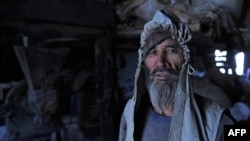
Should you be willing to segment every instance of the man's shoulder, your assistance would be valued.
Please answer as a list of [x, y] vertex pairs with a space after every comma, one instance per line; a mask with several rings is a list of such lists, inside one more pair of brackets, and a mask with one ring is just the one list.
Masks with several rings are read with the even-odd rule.
[[194, 94], [194, 96], [198, 105], [202, 111], [207, 111], [216, 113], [214, 112], [222, 113], [220, 114], [221, 116], [221, 122], [224, 123], [235, 123], [235, 120], [231, 114], [229, 109], [226, 108], [214, 101], [210, 99], [205, 97], [198, 94]]
[[206, 97], [196, 94], [194, 94], [194, 98], [201, 113], [203, 113], [205, 115], [210, 115], [210, 114], [218, 116], [222, 116], [227, 109], [221, 105], [210, 99]]
[[215, 106], [219, 108], [226, 109], [224, 107], [215, 101], [211, 100], [211, 99], [204, 96], [200, 95], [196, 93], [194, 93], [194, 97], [198, 105], [199, 106], [204, 107], [208, 107]]

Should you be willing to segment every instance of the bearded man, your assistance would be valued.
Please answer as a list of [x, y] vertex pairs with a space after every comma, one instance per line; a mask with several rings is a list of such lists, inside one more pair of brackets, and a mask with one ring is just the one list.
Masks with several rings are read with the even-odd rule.
[[138, 65], [135, 76], [135, 83], [133, 96], [127, 103], [124, 109], [120, 122], [119, 141], [205, 141], [216, 141], [223, 140], [223, 129], [225, 124], [234, 124], [234, 120], [225, 108], [206, 98], [193, 93], [189, 75], [192, 75], [193, 69], [189, 63], [190, 56], [190, 51], [187, 44], [191, 39], [191, 29], [184, 23], [172, 12], [168, 10], [158, 10], [155, 14], [152, 20], [147, 22], [141, 35], [140, 47], [138, 51], [139, 56]]

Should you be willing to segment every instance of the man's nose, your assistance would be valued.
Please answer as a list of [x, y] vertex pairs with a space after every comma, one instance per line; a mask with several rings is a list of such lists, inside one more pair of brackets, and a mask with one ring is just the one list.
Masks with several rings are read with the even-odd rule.
[[160, 53], [157, 57], [157, 63], [156, 61], [157, 67], [169, 67], [170, 64], [169, 63], [167, 57], [165, 53]]

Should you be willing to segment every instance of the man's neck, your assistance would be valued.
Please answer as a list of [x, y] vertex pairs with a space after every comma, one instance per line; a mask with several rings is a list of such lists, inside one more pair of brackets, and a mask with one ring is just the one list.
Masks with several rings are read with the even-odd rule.
[[163, 116], [172, 116], [173, 114], [173, 106], [170, 106], [166, 109], [168, 110], [161, 111], [163, 110], [157, 110], [157, 109], [153, 107], [153, 110], [157, 113]]

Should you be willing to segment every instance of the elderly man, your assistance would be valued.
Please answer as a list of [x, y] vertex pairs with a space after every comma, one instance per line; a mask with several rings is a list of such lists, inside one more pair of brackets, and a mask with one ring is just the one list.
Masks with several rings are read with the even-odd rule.
[[139, 56], [138, 65], [135, 76], [134, 96], [127, 102], [120, 121], [119, 141], [199, 141], [212, 141], [223, 140], [223, 129], [225, 124], [234, 124], [234, 120], [227, 111], [229, 111], [210, 100], [197, 94], [193, 93], [190, 81], [189, 76], [193, 71], [193, 69], [189, 63], [189, 49], [187, 44], [191, 39], [191, 32], [188, 26], [183, 23], [175, 14], [168, 10], [158, 10], [155, 14], [152, 20], [146, 23], [143, 31], [141, 34], [141, 46], [138, 51]]

